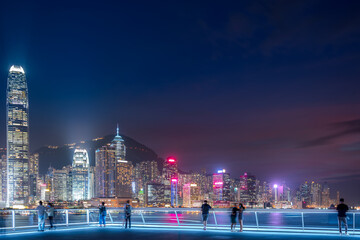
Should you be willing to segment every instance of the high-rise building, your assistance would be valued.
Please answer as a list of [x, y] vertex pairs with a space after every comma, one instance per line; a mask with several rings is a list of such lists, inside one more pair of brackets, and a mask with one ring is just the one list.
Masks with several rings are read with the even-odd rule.
[[163, 207], [165, 202], [164, 197], [164, 187], [166, 187], [162, 184], [152, 183], [150, 183], [146, 185], [145, 192], [145, 200], [146, 206], [151, 207]]
[[195, 207], [200, 207], [202, 202], [200, 191], [200, 186], [199, 186], [195, 183], [188, 183], [183, 186], [183, 207], [190, 207], [188, 208]]
[[24, 69], [20, 66], [12, 66], [10, 69], [7, 81], [7, 156], [7, 170], [8, 174], [7, 193], [7, 206], [20, 205], [25, 205], [28, 203], [29, 191], [29, 113], [28, 90]]
[[240, 176], [240, 200], [244, 203], [251, 206], [255, 205], [257, 201], [256, 196], [257, 196], [256, 185], [256, 177], [250, 174], [244, 173], [244, 175], [242, 176]]
[[116, 166], [115, 149], [114, 145], [109, 144], [100, 148], [95, 151], [95, 196], [103, 198], [110, 197], [116, 197]]
[[1, 205], [5, 207], [7, 197], [6, 193], [7, 187], [7, 163], [6, 152], [6, 148], [0, 148], [0, 188], [1, 186], [0, 193], [0, 202], [2, 203]]
[[71, 195], [69, 195], [69, 189], [68, 191], [69, 185], [69, 172], [70, 168], [68, 167], [63, 167], [62, 169], [56, 170], [53, 171], [53, 179], [54, 195], [54, 199], [57, 201], [71, 201]]
[[126, 146], [125, 146], [123, 138], [119, 135], [119, 127], [117, 127], [117, 133], [112, 143], [115, 147], [116, 170], [116, 196], [118, 197], [122, 197], [131, 198], [132, 196], [132, 173], [133, 167], [131, 162], [126, 160]]
[[90, 167], [88, 153], [86, 149], [75, 149], [73, 157], [73, 161], [71, 174], [72, 186], [72, 200], [78, 201], [79, 200], [85, 200], [90, 199], [90, 188], [89, 190], [90, 182]]
[[146, 186], [146, 184], [151, 183], [160, 183], [160, 176], [157, 161], [145, 161], [143, 162], [137, 163], [133, 170], [133, 175], [134, 193], [134, 197], [139, 199], [140, 203], [144, 203], [145, 200], [143, 196], [144, 196], [144, 190]]
[[[175, 190], [175, 189], [173, 185], [174, 185], [175, 181], [173, 183], [173, 179], [179, 180], [178, 173], [177, 160], [173, 157], [168, 157], [165, 161], [163, 166], [162, 179], [164, 187], [164, 200], [165, 204], [170, 205], [173, 201], [174, 203], [174, 198], [177, 198], [177, 193], [171, 192]], [[177, 180], [176, 182], [176, 192], [177, 190]]]
[[39, 176], [39, 154], [37, 153], [30, 155], [29, 164], [29, 196], [30, 198], [29, 201], [34, 204], [37, 199], [37, 183]]
[[312, 180], [310, 193], [311, 197], [311, 203], [312, 207], [316, 207], [317, 208], [321, 207], [321, 203], [322, 199], [321, 200], [322, 194], [322, 188], [321, 184], [317, 183], [313, 181]]
[[330, 196], [330, 189], [327, 183], [324, 183], [322, 191], [322, 207], [329, 208], [331, 203]]
[[305, 183], [301, 184], [297, 193], [297, 199], [300, 203], [301, 200], [301, 207], [303, 208], [307, 208], [311, 203], [311, 185], [306, 181]]

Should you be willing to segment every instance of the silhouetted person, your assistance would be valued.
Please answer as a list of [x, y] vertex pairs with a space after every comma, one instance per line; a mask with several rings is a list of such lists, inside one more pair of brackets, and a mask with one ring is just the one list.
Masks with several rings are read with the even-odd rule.
[[349, 209], [347, 205], [345, 203], [344, 205], [344, 200], [342, 197], [340, 200], [340, 204], [338, 204], [336, 209], [338, 212], [338, 217], [339, 231], [342, 236], [342, 223], [344, 224], [345, 228], [345, 232], [346, 236], [348, 234], [347, 232], [348, 228], [347, 221], [347, 217], [346, 213]]
[[128, 199], [127, 202], [124, 206], [125, 222], [125, 230], [127, 227], [129, 222], [129, 228], [131, 228], [131, 212], [132, 208], [130, 204], [129, 205], [130, 201]]
[[102, 224], [105, 228], [106, 224], [106, 213], [107, 215], [106, 211], [105, 202], [101, 202], [103, 203], [99, 206], [99, 226], [102, 227]]
[[204, 227], [204, 230], [206, 230], [208, 217], [210, 209], [211, 209], [211, 207], [207, 202], [207, 200], [204, 200], [204, 202], [201, 207], [202, 213], [202, 219]]
[[45, 217], [46, 209], [43, 205], [43, 202], [41, 201], [39, 201], [39, 205], [36, 209], [38, 212], [38, 231], [44, 231], [45, 225]]
[[243, 230], [243, 212], [245, 209], [244, 205], [241, 203], [239, 205], [239, 209], [238, 216], [240, 227], [240, 232], [244, 231]]
[[231, 216], [230, 215], [231, 219], [231, 232], [235, 231], [236, 227], [236, 219], [237, 213], [239, 210], [236, 203], [235, 203], [232, 209]]
[[48, 229], [52, 229], [54, 228], [53, 224], [54, 214], [55, 210], [53, 205], [52, 203], [48, 203], [47, 213], [49, 220], [50, 228]]

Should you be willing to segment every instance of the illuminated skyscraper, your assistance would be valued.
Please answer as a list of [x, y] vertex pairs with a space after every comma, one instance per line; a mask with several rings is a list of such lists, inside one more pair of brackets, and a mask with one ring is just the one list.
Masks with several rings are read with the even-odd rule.
[[55, 201], [70, 201], [72, 200], [68, 190], [69, 186], [69, 167], [63, 167], [62, 169], [56, 170], [53, 171], [53, 179], [54, 193], [54, 197]]
[[145, 161], [143, 162], [137, 163], [133, 170], [133, 174], [134, 180], [133, 182], [135, 190], [134, 197], [139, 199], [141, 203], [144, 203], [145, 199], [144, 198], [144, 192], [145, 188], [148, 183], [159, 183], [160, 177], [157, 161]]
[[132, 195], [131, 184], [132, 184], [131, 180], [132, 174], [132, 163], [126, 160], [126, 149], [123, 138], [119, 135], [119, 127], [117, 127], [117, 133], [113, 141], [113, 145], [115, 146], [116, 171], [116, 196], [119, 197], [126, 197], [130, 198]]
[[202, 203], [202, 199], [200, 193], [200, 188], [197, 184], [193, 183], [188, 183], [183, 186], [183, 207], [190, 207], [188, 208], [195, 207], [200, 207]]
[[221, 170], [217, 170], [219, 171], [213, 175], [213, 190], [214, 200], [217, 201], [231, 201], [235, 200], [231, 198], [231, 181], [230, 174], [226, 172], [225, 168]]
[[7, 163], [8, 180], [7, 185], [7, 206], [20, 205], [25, 205], [28, 203], [29, 189], [29, 116], [28, 89], [24, 69], [20, 66], [12, 66], [9, 72], [7, 84]]
[[29, 201], [32, 203], [34, 203], [37, 199], [36, 200], [37, 190], [37, 183], [39, 176], [39, 155], [40, 154], [36, 153], [32, 155], [30, 155], [29, 164], [29, 197], [30, 197]]
[[5, 206], [4, 205], [6, 202], [7, 197], [6, 193], [7, 187], [7, 163], [6, 152], [6, 148], [0, 148], [0, 188], [1, 186], [0, 193], [0, 198], [1, 206]]
[[73, 157], [73, 161], [71, 174], [72, 184], [72, 200], [83, 200], [90, 199], [90, 188], [89, 190], [90, 182], [90, 176], [89, 178], [90, 172], [90, 167], [88, 154], [86, 149], [75, 149]]
[[240, 176], [240, 200], [244, 203], [248, 205], [252, 205], [256, 204], [257, 200], [256, 198], [257, 194], [256, 187], [256, 177], [250, 174], [244, 173], [244, 175], [242, 176]]
[[[164, 186], [164, 202], [169, 205], [172, 203], [176, 202], [177, 196], [178, 193], [171, 192], [177, 190], [177, 181], [172, 182], [173, 178], [174, 179], [178, 180], [178, 173], [177, 160], [173, 157], [168, 157], [165, 161], [163, 167], [162, 178], [162, 182]], [[176, 182], [176, 187], [175, 185]]]
[[109, 145], [104, 146], [100, 148], [95, 151], [95, 196], [104, 198], [107, 197], [116, 197], [116, 169], [115, 148], [113, 145], [107, 144]]

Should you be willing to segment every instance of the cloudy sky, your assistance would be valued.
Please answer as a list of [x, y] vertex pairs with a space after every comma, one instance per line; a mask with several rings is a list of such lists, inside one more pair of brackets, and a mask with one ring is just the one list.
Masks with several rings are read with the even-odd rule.
[[118, 122], [122, 132], [155, 150], [160, 156], [165, 157], [171, 154], [177, 156], [181, 167], [186, 170], [205, 168], [210, 171], [226, 167], [235, 178], [246, 172], [254, 173], [260, 179], [275, 182], [286, 181], [292, 185], [307, 180], [328, 181], [334, 191], [341, 188], [341, 194], [352, 203], [360, 204], [360, 172], [360, 13], [360, 1], [217, 1], [127, 1], [95, 1], [2, 1], [0, 9], [0, 72], [0, 115], [0, 146], [6, 146], [5, 118], [6, 82], [8, 70], [12, 64], [23, 65], [27, 75], [30, 99], [31, 148], [34, 152], [39, 146], [63, 144], [113, 133]]

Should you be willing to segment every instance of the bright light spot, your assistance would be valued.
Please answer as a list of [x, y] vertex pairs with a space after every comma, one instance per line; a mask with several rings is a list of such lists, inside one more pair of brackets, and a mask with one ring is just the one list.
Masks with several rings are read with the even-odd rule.
[[222, 182], [215, 182], [215, 185], [222, 185], [224, 183]]
[[20, 72], [24, 74], [25, 73], [22, 67], [21, 66], [17, 66], [13, 65], [12, 67], [11, 65], [10, 72]]
[[177, 179], [173, 179], [170, 181], [174, 182], [177, 182]]
[[277, 184], [274, 184], [274, 187], [275, 189], [279, 187], [278, 186]]
[[197, 187], [197, 184], [190, 184], [191, 187]]

